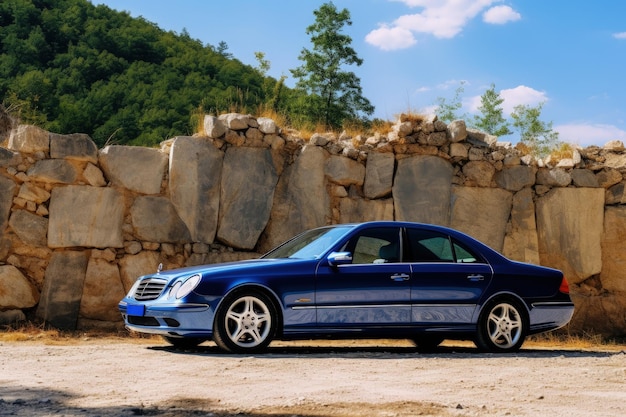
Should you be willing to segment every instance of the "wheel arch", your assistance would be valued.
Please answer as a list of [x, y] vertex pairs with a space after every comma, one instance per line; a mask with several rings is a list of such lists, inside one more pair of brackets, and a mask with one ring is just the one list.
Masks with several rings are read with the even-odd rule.
[[518, 295], [512, 292], [506, 291], [502, 291], [497, 293], [493, 294], [488, 298], [484, 300], [482, 304], [477, 309], [474, 314], [473, 321], [474, 323], [478, 323], [481, 316], [485, 312], [485, 307], [495, 300], [511, 300], [517, 303], [523, 307], [523, 318], [525, 321], [527, 326], [529, 325], [530, 317], [530, 310], [526, 302]]
[[[225, 300], [231, 297], [231, 296], [252, 291], [260, 293], [268, 297], [277, 315], [276, 337], [282, 336], [283, 332], [283, 326], [284, 320], [283, 315], [283, 307], [277, 294], [272, 290], [266, 286], [258, 283], [242, 283], [229, 289], [220, 300], [215, 309], [216, 312], [221, 308]], [[217, 313], [214, 317], [213, 327], [215, 327], [215, 321], [217, 318]]]

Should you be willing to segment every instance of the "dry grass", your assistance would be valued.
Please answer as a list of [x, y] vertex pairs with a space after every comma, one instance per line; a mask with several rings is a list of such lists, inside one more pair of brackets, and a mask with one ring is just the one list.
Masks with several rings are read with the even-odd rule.
[[[63, 331], [31, 323], [11, 326], [0, 329], [0, 342], [32, 342], [50, 345], [99, 344], [120, 343], [118, 342], [144, 344], [165, 343], [160, 336], [152, 335], [146, 335], [125, 330], [115, 331], [92, 330], [86, 331]], [[575, 335], [559, 332], [549, 332], [529, 337], [524, 344], [524, 348], [537, 349], [581, 350], [604, 351], [626, 351], [626, 338], [616, 339], [609, 339], [597, 334], [589, 334]], [[335, 346], [350, 347], [393, 346], [397, 347], [412, 346], [412, 342], [405, 340], [357, 340], [311, 340], [284, 342], [278, 340], [272, 345], [279, 346]], [[467, 341], [445, 341], [443, 346], [452, 347], [456, 346], [472, 348], [474, 343]]]
[[573, 158], [574, 150], [572, 145], [566, 143], [562, 143], [550, 153], [550, 160], [556, 163], [564, 159], [569, 159]]
[[160, 338], [155, 336], [148, 336], [137, 333], [132, 333], [125, 330], [117, 331], [96, 330], [80, 331], [64, 331], [33, 323], [27, 323], [3, 327], [0, 331], [0, 342], [34, 342], [52, 345], [68, 345], [87, 342], [94, 343], [110, 343], [118, 341], [137, 342], [142, 342], [160, 340]]
[[565, 349], [586, 350], [602, 350], [621, 351], [626, 349], [626, 339], [622, 338], [607, 338], [597, 334], [588, 333], [572, 335], [574, 334], [562, 333], [557, 331], [535, 335], [528, 338], [524, 346], [551, 347], [556, 347]]
[[421, 124], [425, 119], [425, 116], [421, 114], [409, 111], [410, 112], [400, 114], [398, 118], [402, 123], [407, 122], [411, 122], [417, 125]]

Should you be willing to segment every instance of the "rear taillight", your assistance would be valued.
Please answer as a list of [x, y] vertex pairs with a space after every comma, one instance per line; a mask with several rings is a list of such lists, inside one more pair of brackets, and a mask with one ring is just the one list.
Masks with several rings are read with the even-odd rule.
[[567, 281], [565, 277], [563, 277], [559, 289], [560, 292], [565, 294], [569, 294], [569, 286]]

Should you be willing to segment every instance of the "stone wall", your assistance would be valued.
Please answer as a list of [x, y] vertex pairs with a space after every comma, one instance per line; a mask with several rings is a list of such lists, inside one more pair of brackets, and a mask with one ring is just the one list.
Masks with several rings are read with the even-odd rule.
[[555, 267], [566, 273], [577, 309], [569, 330], [614, 336], [626, 334], [626, 152], [619, 142], [574, 151], [572, 158], [558, 161], [538, 160], [491, 136], [467, 128], [462, 120], [447, 125], [435, 118], [400, 118], [389, 133], [366, 137], [315, 133], [307, 142], [296, 132], [280, 129], [273, 120], [238, 114], [205, 117], [203, 134], [192, 137], [177, 137], [164, 142], [160, 149], [109, 145], [99, 151], [88, 135], [59, 135], [26, 125], [15, 126], [0, 148], [0, 322], [37, 318], [63, 329], [122, 326], [117, 304], [138, 276], [154, 271], [161, 262], [167, 268], [253, 258], [302, 230], [326, 224], [375, 220], [404, 220], [447, 225], [469, 233], [513, 259]]

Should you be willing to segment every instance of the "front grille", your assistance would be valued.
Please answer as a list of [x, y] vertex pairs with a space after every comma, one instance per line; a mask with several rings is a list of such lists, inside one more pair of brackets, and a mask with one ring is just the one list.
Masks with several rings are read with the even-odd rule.
[[141, 281], [135, 292], [133, 296], [136, 300], [141, 301], [147, 301], [157, 299], [160, 295], [167, 284], [167, 280], [152, 278], [148, 278]]
[[157, 327], [160, 325], [156, 318], [152, 317], [129, 316], [128, 317], [127, 315], [128, 323], [131, 324], [145, 326], [150, 326]]

